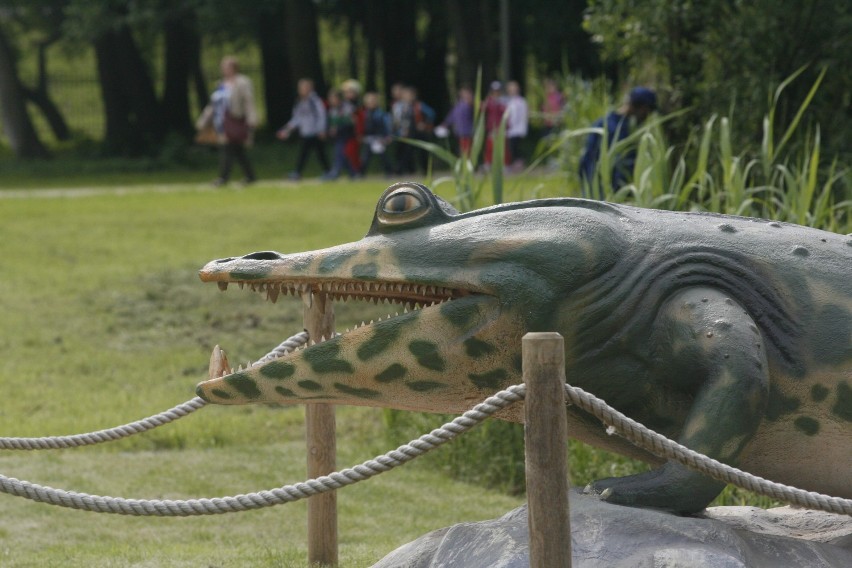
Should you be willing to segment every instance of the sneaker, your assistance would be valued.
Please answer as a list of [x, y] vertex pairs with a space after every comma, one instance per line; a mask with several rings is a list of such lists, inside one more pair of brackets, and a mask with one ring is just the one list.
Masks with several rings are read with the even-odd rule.
[[226, 184], [227, 182], [228, 181], [223, 178], [217, 178], [210, 183], [214, 187], [220, 187]]
[[300, 173], [296, 171], [292, 171], [287, 175], [287, 179], [291, 180], [296, 181], [300, 180], [302, 176], [301, 175]]
[[321, 176], [320, 179], [324, 181], [332, 181], [337, 179], [338, 175], [338, 174], [331, 172], [327, 172]]

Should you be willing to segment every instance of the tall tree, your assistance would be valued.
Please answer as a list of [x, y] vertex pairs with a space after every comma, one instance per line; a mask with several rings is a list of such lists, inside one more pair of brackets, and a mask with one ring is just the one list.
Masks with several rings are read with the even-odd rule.
[[165, 81], [161, 104], [165, 126], [170, 130], [187, 135], [193, 131], [189, 99], [189, 81], [200, 67], [200, 57], [201, 43], [197, 28], [197, 20], [194, 12], [190, 6], [185, 4], [166, 12], [163, 23], [165, 50]]
[[24, 92], [19, 79], [15, 54], [11, 44], [3, 28], [3, 23], [0, 19], [0, 111], [2, 115], [4, 131], [15, 154], [21, 158], [43, 158], [49, 154], [37, 135], [27, 111]]
[[467, 1], [459, 0], [447, 0], [447, 12], [456, 54], [456, 83], [473, 85], [476, 81], [478, 70], [482, 70], [482, 78], [485, 84], [498, 77], [497, 58], [499, 51], [497, 32], [498, 17], [497, 10], [497, 2], [486, 0]]
[[848, 72], [848, 55], [852, 49], [852, 10], [847, 2], [824, 0], [755, 0], [751, 2], [671, 0], [649, 0], [641, 3], [630, 0], [591, 0], [587, 26], [600, 40], [603, 53], [610, 61], [625, 62], [635, 78], [647, 78], [649, 69], [662, 87], [671, 108], [689, 107], [692, 112], [681, 117], [677, 134], [682, 138], [699, 117], [728, 112], [735, 104], [737, 120], [730, 123], [741, 144], [756, 143], [762, 136], [762, 121], [772, 90], [799, 68], [806, 67], [805, 73], [785, 91], [785, 99], [775, 108], [778, 124], [789, 124], [824, 65], [830, 69], [807, 113], [821, 124], [822, 144], [829, 143], [833, 150], [849, 155], [852, 121], [849, 102], [852, 91], [852, 76]]
[[273, 128], [277, 128], [287, 121], [295, 99], [294, 78], [290, 66], [290, 45], [289, 36], [284, 30], [287, 17], [286, 8], [283, 2], [265, 2], [259, 7], [257, 15], [257, 34], [262, 58], [264, 93], [266, 104], [266, 121]]
[[422, 99], [435, 108], [439, 116], [443, 116], [448, 109], [448, 90], [446, 65], [448, 46], [449, 24], [444, 6], [438, 3], [428, 1], [423, 4], [429, 21], [421, 42], [419, 53], [420, 60], [418, 66], [421, 71], [417, 83]]
[[105, 144], [112, 153], [135, 155], [149, 152], [162, 140], [166, 130], [166, 123], [146, 64], [127, 24], [121, 24], [114, 28], [103, 31], [94, 40], [95, 51], [106, 121]]
[[312, 0], [285, 0], [285, 32], [288, 38], [289, 45], [294, 47], [288, 51], [289, 64], [292, 77], [296, 79], [303, 78], [310, 78], [314, 80], [317, 91], [323, 93], [327, 90], [320, 54], [319, 35], [316, 8]]

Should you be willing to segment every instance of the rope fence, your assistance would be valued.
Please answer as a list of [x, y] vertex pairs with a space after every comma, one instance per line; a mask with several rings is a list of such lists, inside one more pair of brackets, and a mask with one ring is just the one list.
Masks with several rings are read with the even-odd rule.
[[[58, 506], [94, 512], [139, 516], [182, 516], [209, 515], [252, 510], [292, 502], [337, 489], [365, 480], [404, 464], [438, 447], [464, 433], [500, 410], [524, 399], [527, 385], [519, 384], [500, 391], [452, 421], [396, 449], [356, 466], [299, 483], [258, 492], [226, 497], [183, 500], [149, 500], [118, 498], [66, 491], [0, 475], [0, 492]], [[852, 516], [852, 500], [829, 496], [772, 482], [724, 464], [687, 448], [647, 428], [607, 405], [604, 401], [576, 387], [565, 383], [564, 388], [567, 402], [595, 416], [606, 426], [608, 434], [616, 433], [643, 449], [659, 457], [669, 459], [714, 478], [781, 501], [804, 507]], [[123, 426], [91, 433], [66, 436], [34, 438], [0, 438], [0, 449], [25, 450], [70, 448], [116, 440], [152, 429], [188, 415], [207, 404], [197, 397], [167, 411]], [[287, 353], [307, 343], [309, 334], [302, 332], [289, 338], [252, 365], [257, 365]]]

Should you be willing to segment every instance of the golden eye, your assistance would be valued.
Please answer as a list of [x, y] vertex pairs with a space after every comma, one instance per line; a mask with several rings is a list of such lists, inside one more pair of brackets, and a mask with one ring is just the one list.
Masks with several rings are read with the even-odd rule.
[[400, 189], [385, 198], [382, 208], [384, 212], [393, 214], [406, 213], [418, 210], [424, 206], [424, 204], [420, 196], [405, 189]]

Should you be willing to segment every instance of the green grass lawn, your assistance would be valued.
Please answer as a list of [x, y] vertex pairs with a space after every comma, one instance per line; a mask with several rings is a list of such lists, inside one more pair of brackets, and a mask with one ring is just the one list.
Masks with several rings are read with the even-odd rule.
[[[172, 186], [168, 192], [74, 192], [47, 198], [0, 198], [0, 256], [4, 274], [0, 281], [0, 375], [5, 392], [0, 418], [1, 435], [35, 436], [85, 432], [121, 424], [155, 413], [194, 397], [194, 385], [205, 377], [210, 348], [220, 342], [234, 361], [253, 359], [301, 328], [301, 305], [291, 299], [272, 306], [258, 296], [237, 290], [224, 293], [199, 281], [195, 271], [209, 259], [256, 250], [294, 251], [326, 246], [363, 236], [384, 182], [342, 183], [326, 185], [267, 183], [243, 191], [188, 184]], [[305, 479], [303, 408], [208, 407], [172, 425], [121, 442], [75, 450], [0, 454], [0, 474], [81, 492], [137, 498], [187, 498], [231, 495], [275, 487]], [[302, 566], [306, 564], [305, 507], [302, 502], [254, 512], [189, 519], [132, 518], [71, 511], [0, 494], [0, 566]], [[492, 518], [519, 504], [522, 499], [456, 482], [415, 463], [340, 492], [340, 553], [342, 566], [367, 566], [394, 548], [430, 530], [457, 522]], [[390, 449], [383, 441], [382, 412], [376, 409], [339, 408], [339, 467], [350, 466]], [[342, 326], [362, 318], [358, 308], [343, 304], [336, 312]]]

